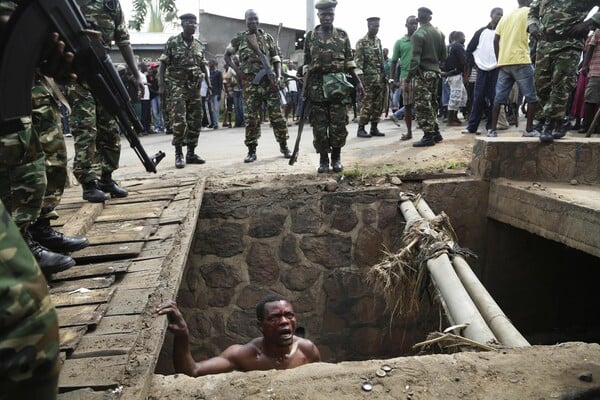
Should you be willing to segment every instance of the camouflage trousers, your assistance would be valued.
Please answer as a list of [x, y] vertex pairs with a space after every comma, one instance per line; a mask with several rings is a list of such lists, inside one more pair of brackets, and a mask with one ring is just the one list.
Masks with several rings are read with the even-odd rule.
[[329, 102], [316, 102], [311, 104], [311, 109], [309, 118], [313, 131], [313, 144], [317, 153], [327, 153], [331, 151], [331, 148], [340, 148], [345, 145], [348, 132], [346, 128], [348, 120], [346, 104], [342, 102], [337, 103]]
[[369, 123], [377, 124], [380, 120], [380, 116], [382, 111], [383, 97], [385, 92], [383, 83], [378, 80], [378, 81], [371, 83], [366, 83], [365, 88], [365, 92], [362, 101], [359, 119], [359, 125], [366, 125]]
[[0, 198], [23, 234], [27, 227], [39, 217], [42, 204], [47, 185], [44, 154], [37, 134], [31, 127], [31, 118], [22, 118], [18, 126], [0, 126]]
[[245, 146], [256, 146], [261, 135], [261, 109], [265, 103], [266, 109], [276, 139], [280, 144], [287, 142], [288, 136], [287, 124], [283, 116], [279, 94], [277, 90], [267, 84], [253, 85], [250, 80], [243, 90], [244, 102], [244, 115], [246, 123], [245, 134]]
[[439, 131], [439, 127], [437, 119], [437, 111], [439, 107], [438, 94], [438, 89], [440, 74], [432, 71], [424, 71], [421, 75], [417, 75], [414, 80], [414, 104], [416, 119], [419, 126], [425, 133], [430, 133]]
[[170, 94], [169, 85], [167, 81], [165, 81], [164, 84], [163, 94], [161, 96], [161, 109], [163, 117], [164, 125], [166, 133], [172, 134], [171, 120], [170, 113]]
[[197, 86], [192, 87], [188, 87], [184, 85], [176, 85], [171, 82], [169, 92], [168, 109], [170, 114], [168, 125], [169, 123], [173, 133], [172, 145], [177, 146], [188, 146], [193, 147], [197, 146], [203, 115], [200, 91]]
[[87, 87], [81, 83], [67, 86], [67, 97], [72, 109], [70, 120], [74, 141], [75, 153], [73, 163], [73, 172], [79, 183], [87, 183], [98, 179], [102, 172], [112, 172], [118, 168], [121, 148], [118, 128], [113, 116], [109, 114], [101, 104], [97, 102]]
[[575, 89], [577, 82], [577, 66], [580, 60], [581, 50], [563, 47], [560, 42], [555, 42], [539, 41], [537, 49], [535, 72], [535, 84], [538, 100], [538, 106], [536, 112], [536, 119], [542, 119], [553, 120], [562, 119], [566, 114], [569, 97]]
[[36, 261], [1, 201], [0, 204], [0, 230], [2, 237], [0, 241], [0, 309], [4, 311], [0, 313], [0, 399], [56, 399], [60, 366], [58, 356], [59, 348], [57, 315], [47, 290], [47, 283]]
[[34, 131], [37, 132], [45, 157], [45, 168], [47, 181], [47, 185], [42, 205], [40, 218], [57, 219], [58, 215], [54, 210], [60, 202], [67, 180], [67, 151], [62, 129], [60, 112], [57, 104], [48, 88], [41, 83], [37, 83], [32, 90], [32, 123]]

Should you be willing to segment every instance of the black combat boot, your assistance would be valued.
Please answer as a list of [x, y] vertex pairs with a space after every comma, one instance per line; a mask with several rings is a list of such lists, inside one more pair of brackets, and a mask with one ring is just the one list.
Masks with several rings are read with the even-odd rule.
[[257, 159], [256, 150], [256, 145], [249, 145], [248, 148], [248, 153], [244, 160], [245, 163], [249, 163], [253, 162]]
[[75, 261], [71, 257], [57, 253], [51, 251], [32, 239], [31, 235], [28, 231], [24, 236], [25, 241], [35, 258], [43, 273], [47, 276], [51, 274], [63, 271], [75, 265]]
[[376, 123], [371, 123], [370, 134], [372, 136], [385, 136], [385, 134], [378, 130], [378, 124]]
[[46, 218], [39, 218], [36, 222], [29, 227], [29, 231], [33, 240], [43, 246], [57, 253], [66, 253], [80, 250], [87, 247], [89, 244], [88, 240], [82, 236], [66, 236], [52, 228], [50, 224], [50, 220]]
[[564, 137], [569, 129], [570, 123], [567, 117], [563, 119], [558, 121], [556, 127], [556, 128], [552, 134], [553, 138], [556, 139], [560, 139]]
[[341, 148], [337, 147], [333, 147], [332, 149], [331, 156], [331, 162], [332, 168], [334, 172], [339, 172], [343, 171], [343, 166], [341, 163]]
[[431, 133], [425, 132], [424, 135], [421, 140], [417, 141], [418, 142], [413, 143], [413, 147], [422, 147], [433, 146], [435, 145], [434, 134], [435, 133]]
[[291, 153], [288, 147], [286, 142], [282, 142], [281, 144], [280, 142], [280, 151], [283, 155], [283, 157], [287, 159], [291, 158]]
[[128, 191], [117, 184], [112, 178], [112, 172], [107, 171], [103, 171], [101, 178], [98, 184], [99, 189], [106, 193], [108, 193], [114, 198], [122, 198], [127, 197]]
[[187, 148], [186, 159], [186, 163], [189, 164], [204, 164], [205, 160], [200, 157], [199, 155], [195, 154], [194, 149], [195, 151], [195, 146], [189, 146], [188, 144]]
[[83, 199], [93, 203], [105, 202], [110, 196], [99, 189], [96, 181], [91, 181], [86, 183], [82, 183], [83, 193]]
[[435, 142], [438, 143], [442, 141], [443, 141], [443, 137], [439, 131], [435, 131], [432, 136]]
[[366, 138], [370, 138], [371, 136], [372, 135], [367, 132], [366, 133], [365, 126], [363, 125], [359, 125], [357, 132], [357, 137]]
[[175, 167], [179, 169], [183, 168], [185, 167], [185, 163], [183, 159], [183, 154], [182, 147], [180, 146], [175, 146]]
[[325, 173], [330, 171], [329, 164], [329, 157], [327, 152], [324, 152], [320, 153], [320, 163], [318, 169], [318, 173]]
[[553, 136], [553, 132], [555, 125], [554, 121], [552, 120], [547, 120], [544, 124], [539, 138], [541, 142], [545, 143], [549, 143], [553, 142], [554, 138]]

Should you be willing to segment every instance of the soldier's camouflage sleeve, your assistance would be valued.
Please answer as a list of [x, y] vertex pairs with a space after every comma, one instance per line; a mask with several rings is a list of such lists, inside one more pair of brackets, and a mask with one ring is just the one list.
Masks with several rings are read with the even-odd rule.
[[59, 370], [58, 353], [59, 349], [57, 315], [49, 297], [46, 282], [33, 256], [1, 201], [0, 204], [0, 398], [13, 399], [25, 399], [52, 398], [56, 396], [56, 387]]
[[130, 44], [130, 37], [124, 17], [121, 6], [119, 0], [115, 0], [116, 5], [115, 24], [114, 38], [115, 44], [119, 47], [125, 46]]

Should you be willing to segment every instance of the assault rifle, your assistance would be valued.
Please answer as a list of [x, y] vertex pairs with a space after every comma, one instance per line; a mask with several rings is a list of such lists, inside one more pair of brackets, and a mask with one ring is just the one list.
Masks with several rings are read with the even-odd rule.
[[262, 69], [257, 73], [252, 83], [255, 85], [259, 85], [266, 76], [272, 86], [277, 86], [277, 80], [275, 75], [271, 67], [265, 54], [259, 48], [257, 39], [256, 34], [249, 34], [247, 38], [249, 46], [255, 53], [259, 59], [262, 65]]
[[150, 159], [140, 142], [137, 133], [143, 132], [143, 127], [132, 107], [127, 91], [101, 41], [99, 32], [93, 31], [74, 0], [29, 0], [21, 4], [11, 17], [7, 29], [0, 40], [0, 123], [31, 115], [32, 110], [31, 91], [34, 71], [38, 64], [45, 45], [51, 32], [58, 32], [61, 40], [65, 42], [67, 50], [74, 53], [73, 69], [80, 79], [87, 82], [93, 95], [116, 119], [127, 139], [145, 167], [146, 171], [156, 173], [156, 166], [165, 155], [161, 150]]
[[298, 121], [298, 131], [293, 151], [288, 163], [290, 166], [294, 165], [297, 160], [299, 152], [300, 143], [305, 122], [308, 117], [310, 113], [310, 101], [308, 97], [308, 92], [307, 88], [308, 78], [309, 73], [308, 70], [304, 72], [303, 80], [302, 93], [302, 97], [303, 101], [301, 110]]

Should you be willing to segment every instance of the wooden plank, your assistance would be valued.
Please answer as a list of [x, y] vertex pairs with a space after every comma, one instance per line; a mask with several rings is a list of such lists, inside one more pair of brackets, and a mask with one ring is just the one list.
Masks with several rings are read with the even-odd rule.
[[96, 325], [102, 318], [106, 312], [107, 306], [106, 304], [101, 304], [99, 305], [88, 305], [56, 308], [56, 310], [58, 317], [59, 327], [67, 327], [87, 325]]
[[92, 331], [88, 332], [88, 336], [119, 334], [137, 332], [142, 328], [142, 323], [141, 318], [130, 315], [114, 315], [116, 316], [105, 315], [97, 326]]
[[176, 194], [177, 193], [166, 193], [159, 191], [155, 193], [141, 193], [132, 195], [131, 193], [125, 198], [115, 199], [110, 202], [110, 205], [135, 204], [138, 204], [138, 206], [143, 207], [147, 203], [158, 201], [172, 201]]
[[64, 327], [59, 329], [59, 341], [60, 351], [63, 351], [67, 354], [71, 354], [78, 345], [84, 336], [87, 331], [87, 326], [83, 326], [69, 327]]
[[163, 266], [163, 264], [165, 257], [155, 258], [144, 260], [136, 261], [132, 262], [129, 271], [134, 272], [149, 271], [160, 272]]
[[162, 240], [171, 239], [175, 238], [180, 229], [179, 224], [170, 224], [166, 225], [160, 225], [156, 231], [150, 236], [149, 240]]
[[160, 274], [160, 270], [156, 271], [151, 271], [131, 272], [125, 275], [122, 280], [118, 283], [119, 290], [124, 289], [134, 289], [155, 288], [159, 286], [160, 282], [159, 278]]
[[119, 289], [116, 293], [108, 306], [106, 314], [108, 316], [134, 314], [140, 314], [144, 309], [149, 301], [149, 297], [155, 290], [155, 288], [142, 288], [138, 289], [127, 289], [123, 290]]
[[97, 223], [87, 232], [86, 236], [92, 245], [103, 244], [141, 241], [146, 240], [158, 229], [158, 219], [140, 219], [142, 220], [124, 221], [105, 223]]
[[130, 259], [125, 261], [115, 261], [103, 263], [93, 264], [77, 265], [69, 269], [52, 275], [52, 282], [75, 279], [106, 275], [119, 274], [127, 272], [131, 264]]
[[91, 203], [87, 202], [82, 205], [79, 211], [68, 219], [65, 223], [62, 233], [67, 236], [84, 235], [94, 222], [97, 217], [101, 214], [104, 207], [104, 203]]
[[99, 335], [93, 336], [87, 335], [83, 337], [76, 349], [70, 357], [71, 359], [80, 358], [85, 358], [107, 356], [121, 355], [128, 354], [134, 345], [139, 333], [135, 332], [135, 333], [116, 334], [106, 335]]
[[62, 393], [59, 393], [57, 399], [60, 400], [104, 400], [114, 398], [114, 394], [112, 394], [110, 390], [104, 391], [95, 391], [90, 388], [86, 388], [82, 389], [74, 390]]
[[160, 217], [160, 224], [167, 224], [175, 222], [181, 222], [186, 216], [188, 212], [189, 202], [189, 198], [184, 200], [171, 202], [167, 208], [163, 212]]
[[72, 253], [71, 256], [79, 263], [98, 262], [108, 260], [116, 260], [134, 257], [138, 255], [142, 250], [144, 246], [144, 242], [133, 242], [129, 243], [105, 244], [100, 245], [90, 246], [82, 250]]
[[75, 292], [57, 293], [51, 294], [51, 300], [55, 307], [59, 307], [79, 305], [94, 304], [106, 303], [110, 301], [116, 289], [114, 286], [106, 288], [81, 292]]
[[[61, 372], [59, 378], [59, 389], [86, 388], [105, 389], [117, 387], [124, 374], [128, 359], [127, 355], [116, 355], [118, 356], [98, 357], [90, 359], [86, 358], [78, 359], [67, 359], [61, 368]], [[90, 373], [90, 364], [93, 364], [93, 373]]]
[[52, 294], [72, 292], [82, 288], [87, 289], [101, 289], [110, 287], [114, 283], [115, 279], [115, 275], [107, 275], [109, 276], [104, 276], [85, 279], [64, 281], [52, 282], [51, 283], [50, 293]]
[[96, 219], [97, 222], [119, 221], [129, 221], [139, 219], [156, 218], [160, 216], [164, 208], [169, 203], [166, 201], [160, 201], [156, 202], [145, 203], [142, 208], [139, 204], [131, 204], [107, 205], [103, 212]]

